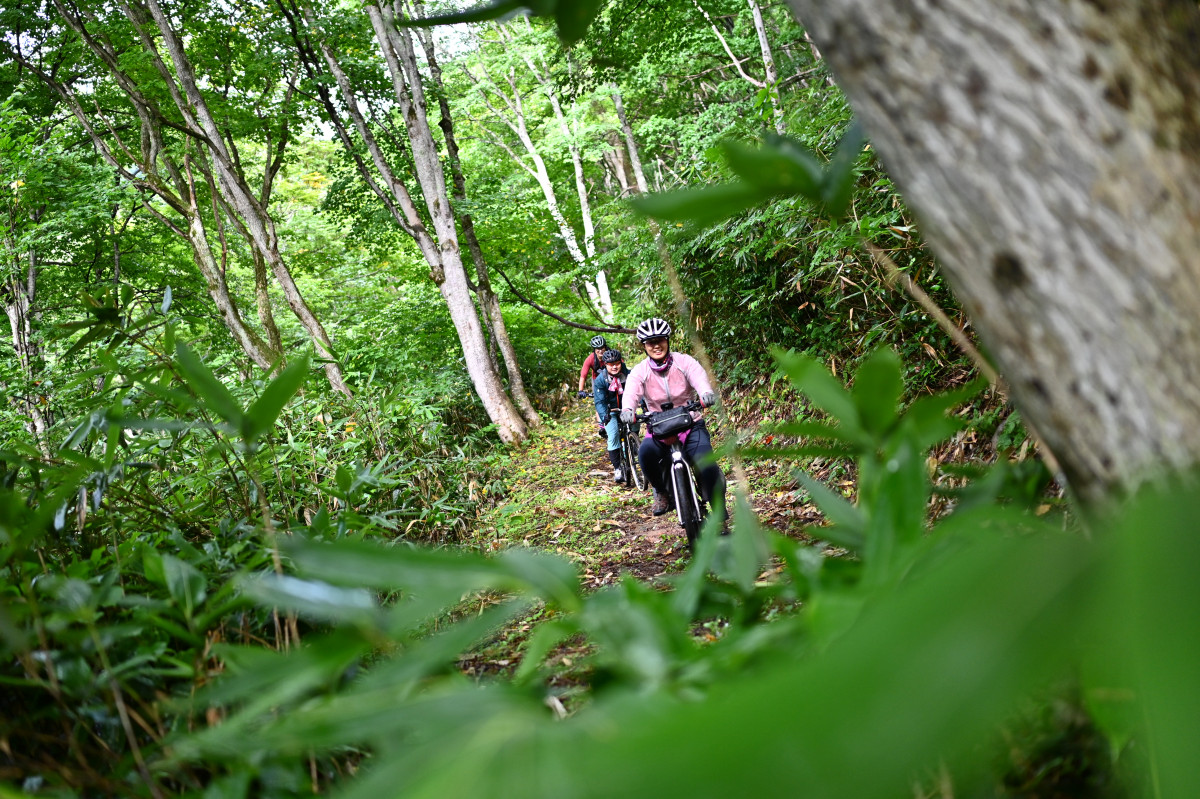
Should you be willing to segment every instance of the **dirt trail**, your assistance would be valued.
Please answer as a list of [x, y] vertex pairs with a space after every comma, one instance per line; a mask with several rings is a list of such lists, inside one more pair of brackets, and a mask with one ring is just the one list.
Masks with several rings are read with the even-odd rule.
[[[655, 518], [650, 513], [652, 494], [614, 483], [604, 443], [598, 436], [590, 403], [579, 402], [527, 448], [514, 454], [508, 498], [484, 519], [481, 534], [489, 537], [494, 548], [520, 542], [557, 552], [580, 562], [586, 586], [595, 588], [613, 582], [626, 572], [647, 581], [682, 570], [687, 560], [686, 538], [674, 512]], [[762, 523], [790, 535], [803, 536], [802, 527], [819, 522], [820, 516], [811, 505], [799, 503], [793, 491], [789, 468], [776, 463], [761, 462], [748, 465], [750, 500]], [[728, 462], [721, 462], [732, 490], [735, 484]], [[724, 440], [718, 431], [713, 443], [718, 445]]]

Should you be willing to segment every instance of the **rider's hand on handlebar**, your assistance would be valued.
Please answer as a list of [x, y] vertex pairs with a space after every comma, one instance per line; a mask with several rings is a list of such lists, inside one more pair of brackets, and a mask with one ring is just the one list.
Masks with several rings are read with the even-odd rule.
[[582, 399], [590, 396], [589, 392], [580, 389], [577, 393], [577, 397]]
[[635, 420], [635, 411], [630, 409], [623, 409], [620, 414], [620, 420], [627, 425], [633, 424]]
[[706, 392], [699, 397], [700, 401], [705, 408], [714, 407], [718, 401], [717, 393], [711, 391], [710, 392]]

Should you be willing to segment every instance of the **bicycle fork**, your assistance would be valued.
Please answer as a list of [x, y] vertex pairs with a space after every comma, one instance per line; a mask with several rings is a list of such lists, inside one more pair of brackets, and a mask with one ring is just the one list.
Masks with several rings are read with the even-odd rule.
[[675, 508], [680, 525], [686, 528], [689, 522], [684, 509], [686, 504], [690, 504], [693, 517], [697, 522], [701, 517], [700, 501], [692, 468], [684, 456], [681, 446], [677, 443], [671, 445], [671, 489], [675, 496]]

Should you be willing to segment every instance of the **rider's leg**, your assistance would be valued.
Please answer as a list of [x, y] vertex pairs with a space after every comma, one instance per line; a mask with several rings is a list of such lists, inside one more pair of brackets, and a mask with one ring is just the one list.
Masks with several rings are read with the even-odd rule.
[[670, 448], [665, 445], [659, 443], [652, 438], [646, 436], [639, 447], [638, 456], [643, 472], [649, 480], [654, 488], [661, 492], [666, 492], [666, 468], [669, 461]]
[[654, 489], [654, 498], [652, 506], [652, 515], [659, 516], [670, 510], [671, 506], [669, 498], [669, 493], [666, 489], [666, 471], [669, 463], [670, 449], [665, 445], [659, 443], [650, 437], [645, 437], [639, 448], [638, 457], [642, 470]]
[[620, 448], [619, 431], [619, 419], [614, 411], [605, 425], [605, 429], [607, 436], [607, 449], [611, 452]]
[[607, 435], [607, 441], [608, 455], [614, 471], [614, 481], [619, 481], [623, 479], [621, 472], [620, 445], [619, 436], [619, 420], [616, 414], [612, 413], [605, 427]]

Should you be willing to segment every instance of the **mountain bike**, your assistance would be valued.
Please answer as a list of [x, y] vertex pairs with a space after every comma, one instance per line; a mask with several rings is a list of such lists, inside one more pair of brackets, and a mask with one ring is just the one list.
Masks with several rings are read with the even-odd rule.
[[668, 491], [676, 510], [679, 522], [687, 536], [689, 548], [693, 548], [707, 514], [707, 505], [703, 499], [695, 470], [684, 454], [680, 435], [696, 426], [698, 422], [692, 417], [691, 412], [702, 409], [704, 405], [697, 400], [676, 408], [667, 405], [657, 412], [637, 416], [638, 421], [645, 421], [652, 437], [670, 447], [670, 463], [667, 484]]
[[645, 491], [647, 482], [642, 472], [638, 458], [638, 450], [640, 445], [639, 424], [628, 425], [618, 420], [620, 450], [621, 454], [622, 472], [626, 486], [635, 488], [640, 491]]

